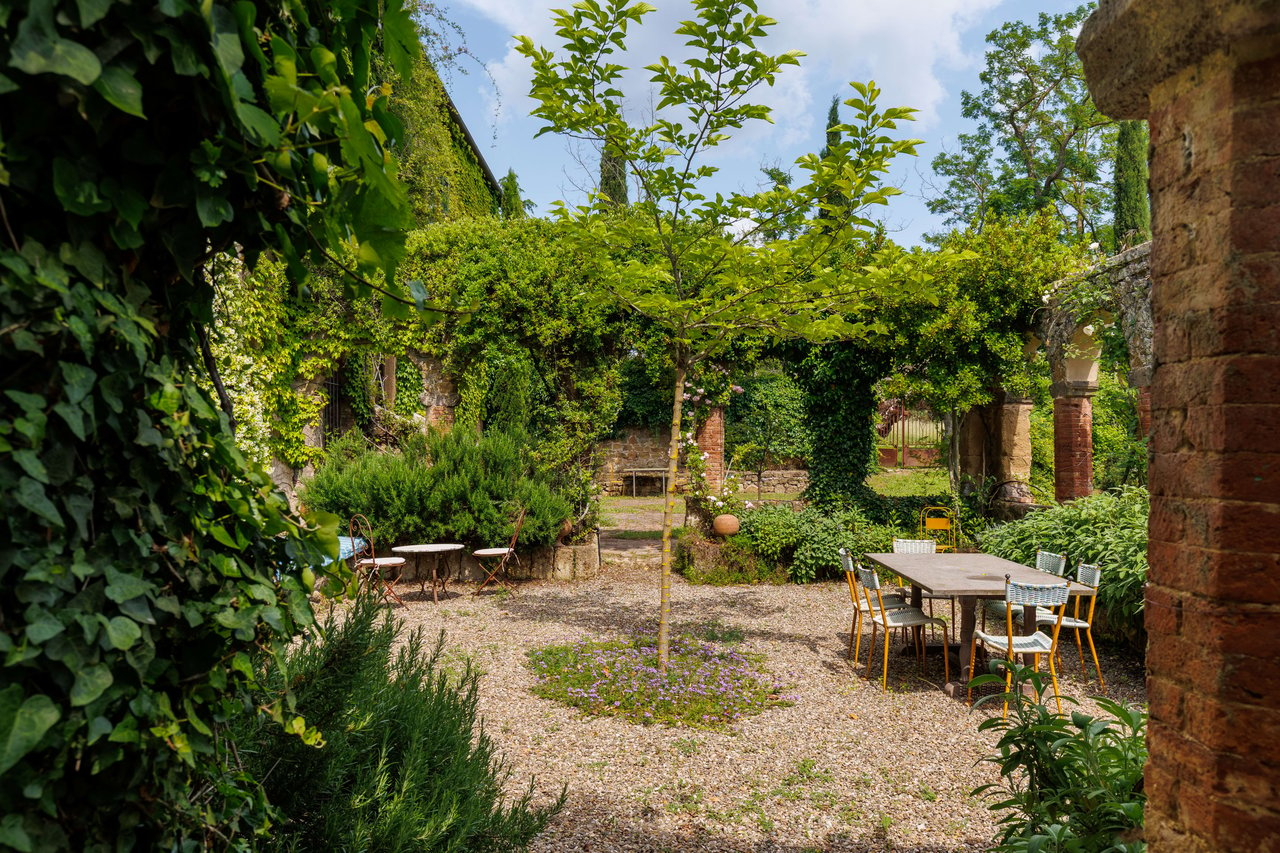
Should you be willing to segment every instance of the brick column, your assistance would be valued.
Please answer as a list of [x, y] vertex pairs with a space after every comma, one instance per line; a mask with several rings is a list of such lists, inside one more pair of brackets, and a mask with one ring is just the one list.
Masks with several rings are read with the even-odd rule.
[[1137, 414], [1139, 422], [1139, 434], [1143, 437], [1149, 437], [1151, 432], [1151, 393], [1149, 385], [1137, 388]]
[[1084, 385], [1072, 387], [1067, 383], [1055, 383], [1053, 389], [1054, 401], [1054, 444], [1055, 500], [1063, 502], [1090, 495], [1093, 489], [1092, 424], [1092, 396], [1097, 386]]
[[724, 419], [725, 413], [723, 407], [715, 407], [697, 429], [696, 438], [699, 451], [708, 455], [705, 461], [707, 486], [709, 490], [716, 491], [723, 485], [725, 472], [724, 451]]
[[1280, 12], [1274, 0], [1104, 0], [1083, 29], [1078, 45], [1098, 107], [1113, 119], [1150, 118], [1153, 219], [1152, 275], [1155, 352], [1152, 385], [1150, 570], [1146, 607], [1150, 758], [1146, 772], [1146, 834], [1152, 853], [1275, 850], [1280, 843], [1280, 626], [1280, 63]]

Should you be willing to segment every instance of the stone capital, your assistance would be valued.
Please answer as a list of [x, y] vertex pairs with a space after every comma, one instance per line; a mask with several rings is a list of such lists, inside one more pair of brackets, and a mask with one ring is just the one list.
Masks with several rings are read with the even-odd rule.
[[1089, 398], [1096, 394], [1099, 388], [1098, 383], [1094, 381], [1058, 381], [1051, 384], [1050, 392], [1054, 399], [1085, 397]]
[[1086, 21], [1077, 40], [1077, 51], [1083, 62], [1089, 88], [1100, 111], [1114, 119], [1145, 119], [1150, 112], [1149, 95], [1156, 86], [1219, 50], [1230, 47], [1242, 39], [1280, 33], [1280, 0], [1153, 0], [1100, 0], [1098, 8]]
[[1127, 374], [1127, 379], [1130, 386], [1134, 388], [1142, 388], [1150, 386], [1152, 379], [1153, 368], [1149, 366], [1144, 366], [1131, 369]]

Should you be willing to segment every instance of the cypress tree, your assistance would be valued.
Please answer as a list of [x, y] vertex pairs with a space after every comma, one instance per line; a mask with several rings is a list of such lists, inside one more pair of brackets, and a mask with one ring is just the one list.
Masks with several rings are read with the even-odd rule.
[[[840, 101], [838, 96], [833, 96], [827, 116], [826, 125], [826, 143], [820, 153], [820, 157], [824, 159], [828, 157], [833, 147], [839, 144], [841, 140], [841, 131], [833, 129], [840, 123], [838, 108]], [[847, 206], [847, 200], [839, 191], [833, 190], [827, 194], [825, 201], [831, 205]], [[828, 210], [819, 211], [819, 219], [828, 219], [833, 217]]]
[[531, 203], [523, 200], [517, 176], [513, 169], [509, 169], [507, 174], [499, 182], [501, 193], [501, 213], [503, 219], [517, 219], [525, 217]]
[[1113, 231], [1117, 251], [1150, 239], [1150, 207], [1148, 191], [1148, 164], [1147, 159], [1148, 129], [1144, 120], [1120, 121], [1118, 129], [1114, 183], [1114, 213]]
[[601, 154], [599, 188], [600, 192], [617, 205], [624, 206], [628, 205], [628, 190], [625, 160], [609, 152], [609, 148], [607, 144]]

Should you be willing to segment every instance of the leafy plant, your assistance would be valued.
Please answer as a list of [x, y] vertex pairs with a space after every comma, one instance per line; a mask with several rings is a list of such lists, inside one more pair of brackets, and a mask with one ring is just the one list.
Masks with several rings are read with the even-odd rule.
[[420, 629], [406, 634], [377, 596], [363, 595], [346, 614], [332, 613], [324, 627], [310, 634], [287, 657], [284, 666], [264, 660], [264, 685], [279, 691], [290, 680], [301, 712], [324, 734], [324, 744], [307, 745], [254, 717], [242, 717], [233, 734], [250, 776], [260, 781], [276, 813], [275, 825], [258, 850], [523, 850], [563, 805], [563, 796], [545, 809], [530, 806], [530, 790], [508, 802], [503, 790], [508, 777], [491, 737], [479, 726], [477, 711], [478, 674], [467, 661], [459, 668], [445, 665], [443, 635], [430, 645]]
[[722, 542], [708, 541], [697, 529], [688, 528], [681, 531], [676, 538], [675, 568], [692, 584], [715, 586], [725, 586], [743, 584], [779, 584], [788, 582], [787, 570], [778, 563], [765, 559], [752, 548], [749, 539], [740, 535], [729, 536]]
[[1069, 573], [1080, 563], [1099, 564], [1104, 570], [1098, 603], [1099, 624], [1094, 628], [1099, 634], [1126, 641], [1140, 650], [1145, 641], [1141, 617], [1147, 573], [1149, 494], [1143, 487], [1125, 487], [1115, 491], [1091, 496], [1030, 514], [1018, 521], [995, 526], [982, 535], [981, 544], [987, 552], [1028, 565], [1033, 564], [1037, 549], [1066, 554], [1070, 559]]
[[249, 704], [258, 676], [249, 654], [258, 651], [280, 662], [293, 635], [313, 622], [308, 597], [315, 568], [336, 552], [333, 524], [296, 518], [263, 469], [249, 464], [233, 442], [227, 417], [195, 378], [210, 362], [207, 331], [214, 296], [204, 266], [221, 252], [237, 251], [250, 262], [270, 250], [293, 269], [294, 287], [305, 281], [304, 255], [319, 263], [351, 246], [360, 261], [347, 283], [353, 293], [382, 291], [389, 306], [410, 311], [416, 298], [390, 280], [409, 210], [390, 169], [387, 142], [399, 136], [368, 49], [375, 42], [402, 73], [419, 50], [411, 10], [398, 0], [333, 4], [170, 0], [157, 4], [36, 0], [0, 10], [0, 112], [5, 126], [0, 162], [0, 270], [0, 359], [5, 407], [0, 416], [0, 508], [8, 544], [0, 559], [0, 731], [6, 732], [0, 779], [5, 844], [40, 850], [247, 848], [269, 819], [261, 789], [240, 769], [226, 739], [227, 720], [254, 707], [293, 734], [314, 737], [292, 706], [289, 683]]
[[533, 467], [521, 435], [492, 430], [480, 435], [460, 427], [447, 433], [412, 436], [397, 450], [381, 451], [357, 440], [341, 443], [303, 488], [301, 497], [309, 506], [345, 517], [362, 513], [372, 522], [375, 540], [382, 547], [413, 542], [462, 542], [477, 546], [493, 546], [511, 538], [513, 518], [520, 507], [526, 510], [520, 541], [526, 545], [553, 544], [571, 513], [570, 504], [553, 490], [547, 475]]
[[839, 576], [843, 570], [838, 551], [845, 548], [855, 553], [892, 551], [892, 539], [906, 535], [901, 529], [872, 523], [859, 511], [850, 509], [829, 514], [814, 508], [807, 508], [798, 513], [787, 507], [770, 506], [751, 511], [743, 515], [740, 537], [765, 560], [786, 566], [791, 580], [800, 584]]
[[[1147, 713], [1105, 698], [1096, 699], [1110, 718], [1096, 718], [1083, 713], [1055, 714], [1043, 703], [1047, 682], [1046, 675], [1015, 664], [1010, 692], [982, 697], [976, 704], [1009, 701], [1009, 717], [993, 716], [979, 724], [978, 730], [998, 732], [997, 753], [984, 759], [998, 767], [1003, 781], [978, 787], [973, 793], [994, 800], [988, 808], [1001, 814], [997, 850], [1013, 853], [1106, 851], [1110, 853], [1139, 853], [1147, 848], [1141, 837], [1145, 796], [1142, 791], [1143, 771], [1147, 756], [1146, 735]], [[993, 673], [974, 678], [972, 685], [1004, 684], [1005, 676], [994, 674], [997, 663], [992, 662]], [[1032, 684], [1034, 697], [1022, 693], [1023, 683]]]

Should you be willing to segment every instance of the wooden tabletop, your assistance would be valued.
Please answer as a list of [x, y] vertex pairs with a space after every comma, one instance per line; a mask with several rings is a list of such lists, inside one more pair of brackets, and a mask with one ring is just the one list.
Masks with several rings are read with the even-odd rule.
[[[1064, 579], [993, 555], [978, 553], [947, 553], [925, 554], [889, 553], [866, 553], [865, 557], [926, 591], [937, 595], [1003, 598], [1005, 591], [1005, 576], [1016, 582], [1044, 584], [1059, 583]], [[1069, 595], [1095, 595], [1093, 588], [1071, 581]]]

